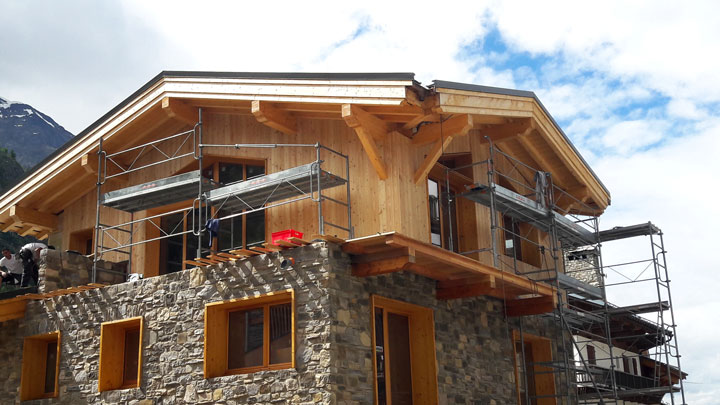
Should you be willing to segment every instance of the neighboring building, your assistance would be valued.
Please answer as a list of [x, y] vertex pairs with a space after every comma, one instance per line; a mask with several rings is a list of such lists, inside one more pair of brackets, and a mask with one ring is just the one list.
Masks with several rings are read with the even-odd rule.
[[[0, 353], [2, 359], [0, 403], [39, 399], [61, 403], [340, 403], [345, 404], [592, 403], [594, 394], [608, 403], [617, 396], [617, 382], [587, 386], [588, 346], [578, 346], [581, 329], [601, 343], [613, 328], [576, 321], [583, 303], [600, 299], [600, 312], [586, 308], [596, 319], [612, 319], [602, 284], [602, 267], [594, 280], [577, 279], [565, 273], [565, 252], [599, 250], [597, 218], [610, 203], [610, 194], [533, 93], [442, 81], [423, 88], [411, 74], [316, 74], [163, 72], [97, 121], [0, 198], [0, 229], [34, 235], [59, 248], [41, 253], [39, 286], [0, 295]], [[277, 236], [273, 234], [290, 228], [305, 234]], [[677, 394], [666, 378], [667, 394]]]

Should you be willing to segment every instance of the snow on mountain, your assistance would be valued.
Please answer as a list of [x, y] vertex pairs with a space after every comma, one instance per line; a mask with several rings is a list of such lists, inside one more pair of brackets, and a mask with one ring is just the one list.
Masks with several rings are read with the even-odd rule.
[[0, 96], [0, 147], [6, 148], [15, 151], [19, 163], [26, 169], [30, 168], [41, 161], [48, 155], [71, 139], [73, 135], [48, 116], [29, 105], [18, 101], [12, 101]]

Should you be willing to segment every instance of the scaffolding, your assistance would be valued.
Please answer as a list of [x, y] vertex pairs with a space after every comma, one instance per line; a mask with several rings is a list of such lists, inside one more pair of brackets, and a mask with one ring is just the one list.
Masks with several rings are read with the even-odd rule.
[[[317, 205], [318, 229], [322, 236], [328, 227], [338, 229], [350, 238], [354, 236], [351, 213], [349, 162], [348, 156], [318, 143], [314, 144], [217, 144], [203, 143], [202, 109], [198, 109], [198, 123], [192, 129], [116, 152], [105, 151], [101, 138], [98, 145], [97, 204], [92, 279], [96, 280], [99, 263], [107, 253], [128, 256], [126, 273], [132, 272], [132, 250], [134, 246], [179, 236], [197, 239], [196, 258], [234, 250], [237, 246], [218, 251], [205, 246], [213, 228], [230, 219], [249, 215], [281, 206], [307, 200]], [[275, 173], [265, 174], [226, 184], [219, 183], [205, 176], [203, 162], [204, 150], [217, 148], [240, 150], [255, 149], [298, 148], [315, 149], [314, 158], [311, 162]], [[197, 170], [179, 174], [103, 193], [103, 188], [109, 180], [178, 160], [191, 158], [197, 163]], [[346, 209], [347, 223], [330, 222], [323, 212], [323, 203], [338, 204]], [[130, 220], [114, 224], [101, 223], [102, 206], [129, 213]], [[330, 172], [324, 165], [328, 159], [336, 159], [345, 171], [341, 175]], [[137, 212], [170, 205], [174, 207], [157, 214], [134, 218]], [[339, 198], [329, 196], [323, 192], [338, 187], [345, 187], [344, 196]], [[152, 229], [159, 237], [138, 237], [138, 229]], [[166, 227], [161, 226], [163, 219], [174, 222]]]
[[[551, 397], [573, 403], [610, 404], [625, 399], [640, 399], [669, 393], [673, 405], [677, 391], [684, 398], [675, 330], [662, 234], [655, 227], [639, 226], [600, 232], [598, 224], [599, 211], [554, 185], [551, 174], [536, 169], [502, 151], [488, 138], [488, 159], [457, 167], [445, 168], [445, 190], [451, 190], [451, 178], [462, 170], [482, 168], [488, 176], [458, 192], [447, 192], [444, 197], [448, 206], [461, 197], [489, 208], [491, 245], [460, 253], [465, 255], [491, 253], [493, 265], [501, 270], [512, 271], [555, 286], [559, 292], [557, 309], [549, 315], [558, 327], [557, 346], [563, 353], [553, 362], [533, 362], [525, 358], [523, 318], [519, 320], [519, 337], [522, 369], [519, 374], [521, 379], [527, 379], [528, 369], [553, 374], [556, 387], [562, 387], [552, 395], [531, 395], [528, 390], [523, 390], [524, 404]], [[602, 265], [602, 242], [645, 234], [659, 236], [659, 243], [652, 240], [654, 277], [649, 280], [636, 279], [632, 281], [655, 281], [657, 289], [657, 303], [626, 307], [617, 307], [610, 304], [607, 297], [606, 270], [617, 268]], [[616, 370], [617, 362], [613, 343], [630, 337], [613, 335], [613, 325], [622, 315], [638, 322], [646, 322], [638, 315], [653, 310], [658, 313], [656, 340], [646, 344], [655, 350], [652, 355], [656, 370], [650, 378], [646, 379]], [[521, 243], [537, 250], [541, 259], [532, 269], [522, 263], [518, 256]], [[601, 342], [607, 346], [606, 356], [588, 358], [586, 347], [591, 342]], [[531, 229], [537, 229], [549, 236], [545, 241], [530, 237]], [[672, 375], [679, 374], [680, 388], [674, 387]], [[663, 312], [670, 310], [670, 322], [666, 322]], [[449, 249], [453, 249], [453, 233], [451, 228]], [[517, 223], [531, 225], [524, 230]], [[527, 380], [520, 384], [527, 388]], [[604, 362], [608, 368], [599, 367]], [[671, 360], [677, 364], [671, 367]]]

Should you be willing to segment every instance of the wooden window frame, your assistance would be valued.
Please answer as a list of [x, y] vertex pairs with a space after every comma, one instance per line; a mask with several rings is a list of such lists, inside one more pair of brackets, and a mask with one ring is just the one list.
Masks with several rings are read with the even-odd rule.
[[[61, 350], [61, 334], [59, 330], [53, 332], [31, 336], [24, 338], [20, 388], [20, 401], [49, 398], [56, 398], [59, 394], [59, 370]], [[56, 358], [55, 371], [54, 392], [49, 393], [44, 391], [47, 366], [47, 347], [51, 342], [56, 342]]]
[[[101, 323], [100, 352], [98, 383], [98, 388], [99, 392], [121, 389], [139, 388], [141, 383], [142, 369], [142, 361], [144, 326], [144, 319], [142, 316]], [[137, 381], [124, 381], [125, 355], [125, 339], [127, 331], [139, 328], [139, 336]]]
[[[296, 331], [295, 296], [293, 289], [289, 289], [261, 295], [206, 304], [204, 322], [204, 378], [211, 378], [230, 375], [245, 374], [261, 371], [295, 368]], [[228, 368], [229, 336], [229, 313], [249, 309], [264, 308], [263, 359], [263, 365], [250, 367], [232, 369]], [[275, 364], [270, 364], [270, 337], [269, 306], [290, 303], [291, 307], [291, 362]]]
[[[251, 159], [220, 156], [218, 155], [203, 156], [204, 170], [212, 167], [213, 171], [213, 181], [219, 181], [219, 165], [223, 163], [232, 164], [244, 165], [243, 176], [245, 181], [247, 178], [247, 171], [246, 167], [250, 165], [263, 166], [266, 174], [268, 169], [268, 163], [267, 159]], [[154, 214], [159, 214], [163, 212], [170, 211], [188, 206], [191, 203], [188, 200], [149, 210]], [[183, 258], [180, 271], [186, 270], [195, 267], [185, 263], [188, 243], [188, 237], [198, 238], [191, 234], [182, 234]], [[270, 241], [269, 222], [269, 210], [265, 210], [264, 221], [264, 242]], [[247, 219], [245, 215], [242, 218], [242, 248], [247, 249]], [[175, 175], [189, 172], [197, 169], [197, 163], [192, 163], [175, 172]], [[188, 230], [188, 219], [190, 215], [187, 210], [183, 212], [187, 214], [183, 220], [182, 231], [184, 232]], [[214, 238], [211, 250], [218, 251], [218, 239]], [[160, 246], [158, 243], [158, 251], [157, 266], [161, 266], [163, 259], [159, 257], [160, 251]], [[169, 274], [161, 271], [158, 267], [158, 274]], [[214, 206], [211, 212], [215, 212]], [[164, 241], [158, 241], [160, 244]]]
[[[535, 364], [533, 369], [534, 375], [535, 396], [548, 396], [543, 398], [536, 398], [537, 405], [548, 405], [556, 403], [555, 398], [550, 396], [555, 395], [556, 391], [554, 376], [550, 367], [540, 365], [536, 363], [552, 362], [552, 341], [548, 338], [530, 334], [522, 333], [522, 339], [525, 344], [530, 344], [532, 349]], [[516, 347], [516, 343], [520, 341], [521, 336], [518, 330], [512, 330], [512, 340], [514, 371], [517, 397], [517, 403], [522, 404], [520, 389], [520, 368], [523, 366], [517, 362], [518, 353]]]
[[[383, 308], [384, 332], [384, 341], [388, 343], [387, 312], [398, 314], [408, 317], [410, 344], [410, 354], [412, 377], [412, 388], [413, 404], [438, 403], [437, 366], [435, 343], [434, 318], [432, 309], [372, 294], [371, 299], [371, 341], [372, 345], [374, 400], [376, 405], [378, 403], [377, 364], [377, 358], [375, 354], [376, 341], [375, 332], [376, 328], [375, 317], [376, 308]], [[389, 360], [391, 355], [386, 344], [385, 365], [387, 404], [391, 405], [390, 375]]]

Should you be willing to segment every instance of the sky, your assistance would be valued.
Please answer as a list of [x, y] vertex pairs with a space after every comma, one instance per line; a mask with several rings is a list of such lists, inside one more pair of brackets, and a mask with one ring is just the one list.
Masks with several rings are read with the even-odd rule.
[[[688, 404], [712, 404], [720, 397], [720, 352], [714, 338], [720, 336], [719, 262], [713, 255], [720, 217], [717, 204], [720, 182], [720, 73], [720, 2], [714, 1], [535, 1], [407, 2], [372, 1], [344, 3], [328, 2], [114, 1], [0, 1], [0, 97], [25, 102], [47, 114], [75, 135], [163, 70], [351, 72], [412, 72], [426, 86], [436, 79], [534, 91], [612, 193], [612, 204], [601, 219], [601, 229], [652, 221], [664, 231], [683, 370], [690, 374], [685, 386]], [[629, 249], [607, 247], [605, 263], [626, 260]], [[610, 292], [610, 299], [622, 304], [634, 297]]]

